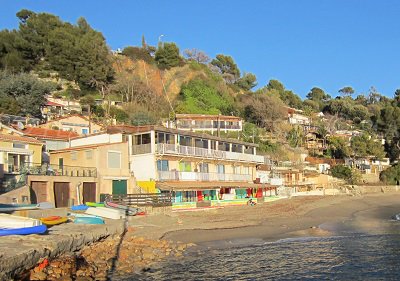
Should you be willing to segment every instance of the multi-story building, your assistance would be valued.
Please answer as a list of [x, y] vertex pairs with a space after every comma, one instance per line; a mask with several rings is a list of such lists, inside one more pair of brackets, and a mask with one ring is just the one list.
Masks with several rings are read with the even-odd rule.
[[0, 124], [0, 186], [7, 190], [14, 187], [20, 180], [25, 182], [26, 178], [21, 176], [28, 168], [38, 164], [40, 165], [42, 161], [42, 151], [43, 143], [33, 138], [23, 136], [22, 133], [10, 127]]
[[[135, 183], [133, 178], [129, 169], [129, 163], [128, 142], [116, 142], [110, 143], [97, 144], [73, 147], [50, 152], [50, 160], [51, 176], [56, 179], [59, 176], [76, 176], [89, 178], [89, 180], [85, 179], [81, 179], [81, 185], [78, 193], [81, 198], [77, 198], [77, 193], [72, 184], [67, 183], [63, 190], [54, 184], [48, 186], [54, 186], [55, 201], [57, 205], [64, 205], [68, 202], [61, 202], [65, 197], [74, 199], [74, 202], [83, 202], [104, 200], [103, 194], [115, 194], [122, 195], [134, 192]], [[62, 192], [66, 192], [66, 196], [61, 196]]]
[[97, 143], [129, 141], [130, 171], [135, 177], [137, 185], [147, 192], [153, 192], [166, 190], [174, 192], [176, 202], [187, 201], [220, 200], [227, 200], [246, 197], [257, 188], [261, 188], [261, 184], [254, 184], [256, 177], [256, 166], [264, 163], [264, 156], [256, 154], [257, 145], [233, 139], [221, 138], [209, 135], [156, 126], [112, 126], [107, 129], [107, 133], [79, 138], [71, 140], [71, 146], [78, 146]]
[[174, 122], [165, 121], [164, 126], [170, 128], [174, 128], [182, 130], [197, 131], [206, 131], [217, 134], [219, 130], [219, 132], [225, 132], [223, 133], [242, 131], [243, 127], [243, 121], [240, 117], [232, 116], [216, 115], [194, 114], [176, 114]]

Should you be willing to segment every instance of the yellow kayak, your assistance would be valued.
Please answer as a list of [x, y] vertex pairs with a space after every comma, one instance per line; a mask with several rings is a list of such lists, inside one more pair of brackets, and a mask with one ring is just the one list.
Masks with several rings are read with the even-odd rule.
[[67, 222], [68, 220], [68, 218], [67, 217], [51, 216], [53, 217], [40, 218], [40, 221], [44, 224], [48, 226], [56, 225]]

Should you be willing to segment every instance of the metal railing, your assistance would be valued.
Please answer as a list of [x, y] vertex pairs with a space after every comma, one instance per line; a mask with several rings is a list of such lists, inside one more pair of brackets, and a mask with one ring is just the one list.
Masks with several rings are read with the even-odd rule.
[[14, 165], [9, 165], [9, 171], [15, 174], [40, 175], [55, 176], [61, 176], [82, 177], [97, 177], [97, 169], [93, 167], [68, 166], [64, 165], [63, 166], [46, 164], [40, 164], [24, 163], [18, 166]]
[[172, 206], [172, 195], [171, 191], [166, 193], [149, 193], [127, 194], [120, 194], [122, 195], [116, 194], [106, 196], [106, 200], [119, 204], [128, 206], [143, 207], [163, 207]]
[[200, 157], [202, 158], [219, 159], [233, 160], [249, 162], [264, 163], [264, 156], [243, 153], [223, 151], [203, 148], [196, 147], [184, 146], [173, 144], [156, 144], [156, 153], [160, 154], [185, 155]]
[[249, 182], [252, 180], [251, 175], [247, 174], [231, 174], [215, 173], [193, 172], [168, 171], [158, 171], [158, 180], [165, 180], [196, 181], [220, 181], [237, 182], [235, 181], [244, 182]]

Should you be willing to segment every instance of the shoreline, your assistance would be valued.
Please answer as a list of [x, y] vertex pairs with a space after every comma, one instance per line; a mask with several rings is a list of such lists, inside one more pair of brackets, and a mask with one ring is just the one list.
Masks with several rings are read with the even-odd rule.
[[[130, 274], [134, 268], [137, 275], [159, 264], [167, 263], [170, 258], [182, 256], [184, 251], [202, 251], [213, 248], [245, 246], [277, 241], [283, 239], [314, 237], [329, 237], [337, 235], [356, 233], [377, 234], [400, 233], [400, 224], [389, 220], [394, 215], [400, 213], [400, 193], [382, 193], [357, 196], [316, 196], [294, 197], [252, 206], [238, 206], [194, 212], [181, 212], [158, 214], [129, 218], [127, 227], [122, 235], [111, 236], [105, 240], [92, 243], [82, 249], [76, 248], [73, 260], [68, 253], [64, 254], [49, 256], [49, 267], [45, 270], [47, 275], [43, 275], [41, 269], [37, 266], [29, 272], [36, 275], [34, 280], [44, 280], [52, 274], [54, 278], [65, 273], [71, 276], [84, 276], [99, 280], [106, 280], [110, 273]], [[91, 266], [81, 267], [77, 261], [82, 258]], [[67, 231], [70, 226], [66, 225], [59, 228]], [[112, 254], [101, 256], [103, 252]]]
[[[202, 245], [216, 245], [231, 244], [232, 240], [236, 241], [243, 240], [257, 240], [267, 242], [272, 242], [282, 239], [304, 237], [324, 237], [359, 232], [370, 234], [380, 234], [393, 233], [389, 221], [392, 216], [400, 212], [400, 194], [396, 193], [370, 194], [356, 197], [344, 196], [333, 196], [283, 199], [278, 201], [265, 204], [256, 211], [263, 212], [274, 209], [274, 205], [281, 207], [282, 204], [293, 205], [291, 209], [284, 210], [279, 216], [275, 213], [264, 218], [258, 218], [256, 223], [219, 227], [218, 225], [206, 224], [202, 227], [187, 229], [175, 229], [164, 233], [160, 238], [169, 240]], [[247, 219], [252, 214], [245, 214]]]

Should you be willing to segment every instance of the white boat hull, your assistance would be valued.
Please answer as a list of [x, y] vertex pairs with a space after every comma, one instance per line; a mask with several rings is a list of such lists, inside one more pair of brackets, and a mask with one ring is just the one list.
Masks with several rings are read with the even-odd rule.
[[29, 218], [5, 214], [0, 214], [0, 228], [20, 228], [38, 226], [42, 224], [40, 220]]
[[121, 210], [107, 208], [105, 207], [89, 207], [88, 210], [85, 211], [86, 214], [98, 216], [105, 218], [114, 219], [121, 219], [125, 218], [125, 212]]

